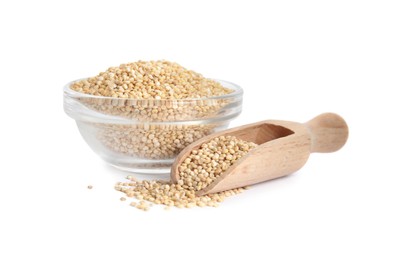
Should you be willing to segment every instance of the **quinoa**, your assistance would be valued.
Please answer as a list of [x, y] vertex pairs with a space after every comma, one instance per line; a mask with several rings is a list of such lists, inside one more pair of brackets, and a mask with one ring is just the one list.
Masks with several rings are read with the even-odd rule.
[[249, 152], [249, 151], [257, 146], [257, 144], [241, 140], [233, 136], [221, 136], [215, 138], [207, 143], [202, 144], [199, 149], [192, 150], [190, 154], [179, 167], [179, 174], [180, 178], [178, 182], [180, 184], [186, 189], [198, 191], [205, 188], [239, 159]]
[[[115, 189], [124, 193], [127, 197], [134, 198], [140, 201], [140, 209], [148, 210], [150, 204], [161, 204], [166, 206], [165, 209], [172, 207], [184, 208], [212, 206], [216, 207], [227, 197], [243, 192], [246, 188], [238, 188], [217, 193], [200, 196], [196, 196], [196, 191], [203, 189], [209, 185], [239, 159], [245, 155], [252, 149], [258, 146], [255, 143], [244, 141], [232, 136], [221, 136], [203, 144], [199, 148], [192, 151], [179, 167], [179, 178], [178, 183], [173, 183], [169, 181], [157, 180], [146, 180], [138, 181], [130, 175], [127, 179], [131, 182], [120, 182], [116, 184]], [[133, 201], [132, 206], [138, 207], [137, 203]]]
[[73, 84], [70, 89], [90, 95], [119, 98], [142, 99], [160, 100], [161, 99], [190, 99], [224, 95], [230, 93], [230, 89], [224, 87], [219, 83], [213, 80], [205, 78], [200, 74], [190, 70], [188, 70], [176, 63], [162, 60], [156, 61], [141, 61], [130, 63], [122, 64], [118, 67], [111, 67], [104, 72], [99, 73], [97, 76], [79, 81]]
[[190, 125], [186, 126], [178, 125], [153, 125], [149, 126], [141, 125], [115, 125], [110, 124], [106, 125], [98, 125], [97, 128], [98, 129], [97, 136], [104, 146], [115, 152], [129, 156], [148, 159], [167, 159], [174, 158], [180, 151], [191, 143], [211, 133], [215, 125]]
[[[90, 96], [82, 96], [78, 97], [79, 102], [92, 110], [110, 116], [132, 120], [133, 124], [127, 124], [85, 123], [87, 128], [94, 132], [98, 141], [111, 152], [128, 157], [155, 160], [173, 159], [182, 149], [194, 141], [225, 127], [225, 122], [220, 122], [201, 124], [175, 124], [180, 121], [192, 121], [209, 120], [215, 118], [230, 101], [230, 98], [214, 99], [206, 99], [210, 97], [217, 97], [229, 94], [234, 90], [225, 87], [219, 82], [204, 77], [200, 74], [185, 68], [174, 62], [160, 60], [158, 61], [141, 61], [123, 64], [117, 67], [111, 67], [95, 76], [72, 83], [70, 89]], [[103, 97], [95, 100], [93, 96]]]

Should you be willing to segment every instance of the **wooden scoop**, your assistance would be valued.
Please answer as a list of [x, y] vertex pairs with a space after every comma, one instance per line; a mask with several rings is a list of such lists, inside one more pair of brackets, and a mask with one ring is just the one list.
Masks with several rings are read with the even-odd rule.
[[172, 166], [171, 173], [171, 178], [174, 183], [177, 183], [179, 176], [178, 168], [193, 149], [198, 149], [203, 143], [207, 142], [216, 137], [224, 135], [234, 136], [240, 139], [253, 142], [259, 145], [237, 161], [208, 186], [195, 194], [200, 195], [213, 193], [254, 184], [288, 175], [298, 170], [306, 163], [310, 153], [315, 152], [325, 153], [337, 151], [346, 143], [348, 136], [348, 128], [346, 122], [338, 115], [331, 113], [324, 113], [303, 124], [294, 122], [274, 120], [270, 120], [242, 126], [215, 133], [204, 137], [186, 147], [178, 156]]

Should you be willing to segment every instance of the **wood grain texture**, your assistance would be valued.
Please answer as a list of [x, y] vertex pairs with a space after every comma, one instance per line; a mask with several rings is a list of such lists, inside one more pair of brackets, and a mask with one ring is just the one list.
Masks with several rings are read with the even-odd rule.
[[197, 195], [212, 193], [254, 184], [288, 175], [300, 169], [307, 161], [311, 152], [332, 152], [338, 150], [345, 144], [348, 137], [348, 128], [345, 121], [338, 115], [331, 113], [326, 113], [318, 116], [304, 124], [294, 122], [274, 120], [270, 120], [242, 126], [230, 129], [209, 135], [191, 144], [180, 153], [173, 164], [171, 172], [171, 178], [173, 182], [178, 182], [178, 167], [193, 149], [197, 149], [204, 143], [218, 136], [227, 135], [235, 136], [240, 139], [257, 143], [259, 146], [241, 158], [206, 188], [197, 192]]
[[338, 115], [331, 113], [326, 113], [320, 115], [305, 123], [305, 126], [309, 129], [312, 140], [311, 141], [312, 143], [311, 152], [318, 152], [323, 153], [334, 152], [338, 150], [343, 147], [346, 142], [348, 138], [348, 127], [344, 119]]

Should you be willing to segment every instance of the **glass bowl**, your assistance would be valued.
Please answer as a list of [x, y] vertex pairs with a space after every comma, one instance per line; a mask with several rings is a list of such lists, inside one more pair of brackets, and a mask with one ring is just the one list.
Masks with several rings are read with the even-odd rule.
[[84, 139], [94, 152], [111, 165], [123, 170], [139, 173], [160, 174], [169, 173], [171, 165], [179, 152], [189, 144], [209, 134], [226, 129], [231, 121], [241, 113], [243, 92], [242, 88], [232, 83], [221, 80], [216, 80], [225, 87], [234, 90], [230, 94], [205, 98], [184, 99], [176, 100], [153, 100], [116, 98], [90, 95], [75, 91], [70, 88], [75, 81], [68, 83], [64, 88], [64, 111], [76, 121], [79, 130]]

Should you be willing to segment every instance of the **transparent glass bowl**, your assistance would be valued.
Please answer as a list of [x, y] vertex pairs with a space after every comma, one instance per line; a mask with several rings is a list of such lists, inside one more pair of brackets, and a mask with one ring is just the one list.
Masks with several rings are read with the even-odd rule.
[[185, 99], [177, 100], [150, 100], [117, 98], [89, 95], [74, 91], [70, 87], [75, 82], [71, 82], [64, 87], [64, 111], [76, 121], [79, 131], [92, 150], [107, 162], [112, 165], [123, 170], [140, 173], [153, 173], [158, 174], [169, 173], [171, 165], [179, 152], [189, 144], [207, 135], [227, 128], [230, 121], [241, 114], [243, 90], [235, 84], [221, 80], [216, 80], [225, 87], [235, 90], [231, 93], [226, 95], [206, 98]]

